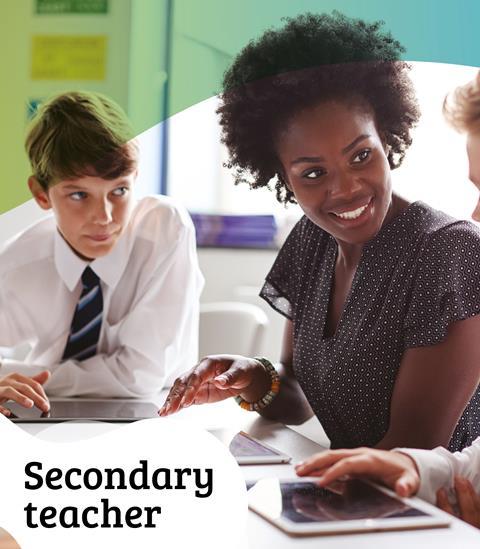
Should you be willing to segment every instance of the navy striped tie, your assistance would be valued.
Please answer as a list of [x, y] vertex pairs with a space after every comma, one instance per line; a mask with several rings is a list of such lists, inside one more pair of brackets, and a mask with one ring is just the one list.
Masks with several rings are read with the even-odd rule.
[[63, 355], [62, 360], [72, 359], [81, 361], [95, 355], [97, 351], [97, 345], [100, 333], [103, 311], [103, 297], [99, 278], [89, 266], [84, 271], [81, 278], [82, 279], [83, 289], [76, 307], [71, 326], [68, 340]]

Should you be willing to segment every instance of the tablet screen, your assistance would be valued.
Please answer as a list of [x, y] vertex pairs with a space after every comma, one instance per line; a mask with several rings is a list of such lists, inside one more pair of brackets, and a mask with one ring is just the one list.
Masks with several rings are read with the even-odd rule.
[[273, 519], [283, 519], [295, 523], [313, 523], [352, 520], [360, 520], [386, 518], [390, 519], [412, 517], [428, 517], [428, 514], [386, 494], [372, 486], [357, 480], [339, 483], [334, 486], [327, 488], [320, 487], [313, 482], [282, 482], [275, 479], [265, 479], [256, 483], [249, 491], [249, 499], [262, 513]]
[[273, 449], [266, 446], [248, 436], [242, 432], [240, 432], [234, 436], [230, 443], [229, 448], [230, 452], [236, 457], [267, 456], [278, 456], [281, 454]]
[[79, 400], [70, 399], [66, 400], [51, 400], [51, 409], [49, 413], [45, 413], [35, 407], [31, 408], [25, 408], [14, 402], [9, 402], [5, 405], [13, 414], [9, 417], [14, 421], [22, 420], [39, 421], [44, 421], [90, 419], [93, 420], [98, 419], [126, 421], [145, 418], [158, 417], [158, 406], [149, 402], [140, 402], [133, 400]]

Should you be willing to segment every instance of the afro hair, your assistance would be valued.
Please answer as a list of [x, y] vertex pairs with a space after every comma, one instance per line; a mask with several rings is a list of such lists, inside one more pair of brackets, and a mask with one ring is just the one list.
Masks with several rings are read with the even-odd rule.
[[400, 165], [412, 140], [410, 132], [420, 115], [412, 83], [408, 75], [410, 66], [399, 58], [404, 49], [389, 33], [381, 32], [382, 22], [369, 23], [334, 12], [330, 15], [310, 13], [287, 19], [284, 27], [278, 30], [269, 30], [242, 50], [224, 76], [222, 102], [218, 110], [222, 132], [222, 141], [228, 148], [230, 155], [228, 167], [235, 169], [235, 183], [247, 182], [252, 189], [268, 186], [270, 181], [275, 180], [277, 199], [282, 202], [295, 202], [293, 194], [283, 182], [275, 147], [276, 138], [292, 116], [301, 110], [328, 100], [355, 101], [373, 113], [377, 129], [387, 147], [389, 164], [392, 170]]

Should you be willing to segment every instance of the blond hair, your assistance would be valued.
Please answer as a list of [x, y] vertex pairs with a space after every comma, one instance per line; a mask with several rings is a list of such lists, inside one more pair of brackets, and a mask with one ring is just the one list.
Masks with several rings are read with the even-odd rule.
[[62, 93], [54, 97], [41, 106], [28, 127], [25, 145], [34, 176], [44, 189], [59, 181], [78, 178], [87, 175], [101, 177], [105, 179], [113, 179], [133, 172], [136, 168], [138, 160], [138, 150], [135, 142], [130, 141], [134, 136], [128, 120], [122, 109], [112, 100], [103, 94], [90, 92], [76, 92]]
[[462, 86], [457, 87], [452, 93], [446, 96], [443, 105], [443, 112], [447, 120], [457, 131], [471, 133], [475, 133], [480, 132], [480, 71], [475, 79]]

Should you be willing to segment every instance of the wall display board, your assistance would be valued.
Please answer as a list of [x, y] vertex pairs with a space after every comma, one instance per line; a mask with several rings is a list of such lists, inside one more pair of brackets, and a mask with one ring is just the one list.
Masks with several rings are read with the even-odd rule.
[[75, 14], [104, 14], [108, 12], [108, 0], [36, 0], [35, 10], [37, 14], [47, 14], [51, 15], [58, 14], [66, 14], [70, 13]]
[[83, 35], [37, 35], [32, 37], [32, 57], [31, 76], [32, 80], [104, 80], [106, 73], [107, 36], [101, 35], [93, 36]]

